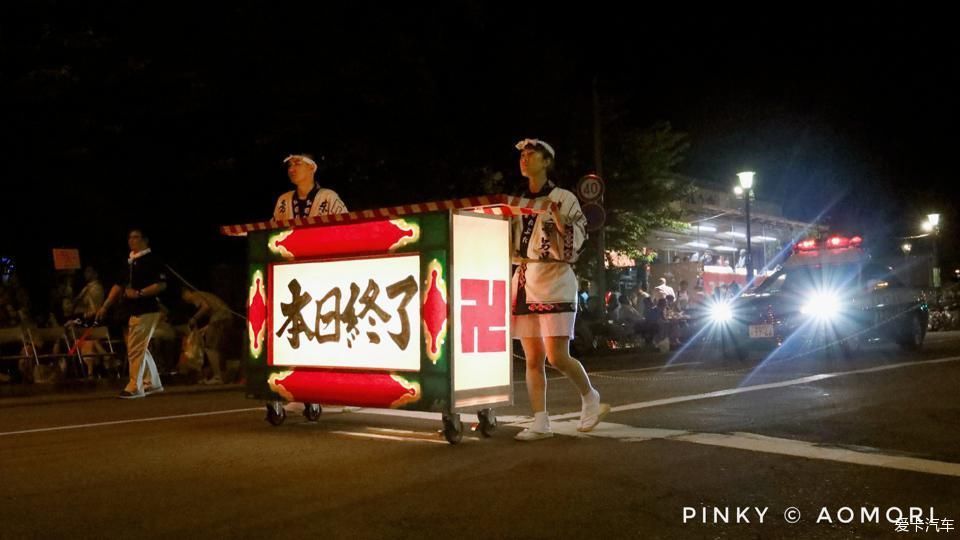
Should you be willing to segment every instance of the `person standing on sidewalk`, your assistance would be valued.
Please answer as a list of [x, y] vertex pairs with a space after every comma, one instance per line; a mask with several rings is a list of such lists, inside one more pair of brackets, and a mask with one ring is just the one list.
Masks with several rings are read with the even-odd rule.
[[98, 321], [104, 319], [108, 310], [121, 299], [130, 316], [126, 343], [130, 380], [118, 397], [124, 399], [140, 398], [150, 394], [164, 391], [154, 359], [147, 347], [160, 319], [160, 305], [158, 297], [167, 287], [163, 264], [149, 247], [149, 239], [141, 229], [132, 229], [128, 236], [129, 256], [125, 282], [113, 286], [106, 300], [97, 312], [96, 317]]

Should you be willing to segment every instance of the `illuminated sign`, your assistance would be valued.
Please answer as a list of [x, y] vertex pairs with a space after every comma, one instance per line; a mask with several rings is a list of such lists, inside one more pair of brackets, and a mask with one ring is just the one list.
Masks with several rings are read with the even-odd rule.
[[79, 253], [79, 250], [75, 249], [53, 249], [54, 266], [56, 270], [75, 270], [81, 268]]
[[291, 366], [382, 369], [415, 371], [420, 369], [421, 328], [419, 295], [420, 255], [338, 261], [279, 264], [271, 266], [270, 293], [270, 365]]
[[454, 387], [457, 405], [462, 406], [509, 400], [509, 387], [511, 383], [511, 363], [509, 323], [510, 313], [510, 283], [509, 222], [504, 220], [454, 215], [453, 269], [454, 281], [452, 289], [454, 318]]

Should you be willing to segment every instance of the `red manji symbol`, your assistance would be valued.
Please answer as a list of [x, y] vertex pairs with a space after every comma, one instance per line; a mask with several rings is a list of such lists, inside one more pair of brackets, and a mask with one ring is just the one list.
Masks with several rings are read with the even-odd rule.
[[428, 281], [423, 300], [422, 316], [427, 356], [435, 364], [439, 359], [442, 346], [446, 336], [447, 328], [447, 311], [446, 286], [443, 276], [443, 268], [435, 258], [428, 266], [427, 273]]
[[250, 288], [248, 303], [248, 314], [249, 332], [251, 352], [255, 357], [259, 357], [262, 351], [262, 344], [264, 337], [264, 329], [267, 315], [267, 311], [265, 301], [265, 295], [262, 272], [258, 270], [254, 273], [253, 282]]
[[273, 374], [269, 378], [268, 382], [271, 389], [289, 401], [381, 408], [396, 408], [418, 401], [422, 395], [419, 382], [412, 382], [399, 375], [384, 373], [370, 373], [351, 371], [309, 370], [297, 369]]
[[464, 353], [482, 352], [506, 352], [506, 282], [502, 280], [495, 281], [472, 279], [462, 279], [461, 284], [461, 295], [463, 302], [461, 309], [461, 340]]
[[400, 219], [353, 224], [331, 225], [320, 227], [308, 227], [289, 230], [270, 237], [268, 246], [271, 251], [279, 254], [286, 259], [291, 259], [379, 252], [390, 252], [419, 240], [420, 232], [419, 225]]

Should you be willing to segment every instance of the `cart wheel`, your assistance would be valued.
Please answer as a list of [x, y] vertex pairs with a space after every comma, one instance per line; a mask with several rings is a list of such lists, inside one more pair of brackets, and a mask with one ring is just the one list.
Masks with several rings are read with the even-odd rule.
[[453, 444], [457, 444], [461, 441], [463, 428], [459, 414], [455, 414], [449, 415], [445, 413], [442, 416], [443, 430], [443, 434], [448, 443]]
[[267, 404], [266, 406], [267, 412], [266, 419], [272, 426], [280, 426], [286, 420], [286, 411], [284, 410], [283, 403], [279, 401], [275, 401]]
[[303, 415], [308, 421], [313, 422], [317, 422], [322, 412], [321, 404], [315, 403], [307, 403], [304, 408]]
[[479, 422], [479, 432], [485, 437], [491, 437], [496, 430], [497, 426], [497, 422], [496, 417], [492, 409], [481, 409], [477, 414]]

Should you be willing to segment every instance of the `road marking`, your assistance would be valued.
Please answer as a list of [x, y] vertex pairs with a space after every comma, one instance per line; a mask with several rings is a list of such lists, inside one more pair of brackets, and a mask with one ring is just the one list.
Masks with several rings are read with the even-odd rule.
[[618, 373], [641, 372], [662, 370], [681, 366], [698, 365], [703, 362], [695, 361], [697, 362], [681, 362], [670, 364], [666, 364], [642, 368], [635, 368], [615, 370], [607, 370], [591, 372], [588, 374], [593, 375], [597, 374]]
[[[329, 433], [354, 437], [405, 442], [420, 442], [442, 444], [449, 444], [444, 440], [406, 437], [382, 434], [345, 431], [331, 431]], [[469, 440], [468, 437], [462, 440]]]
[[[707, 393], [674, 397], [622, 405], [611, 408], [611, 412], [620, 412], [739, 394], [749, 392], [779, 388], [849, 375], [878, 372], [906, 367], [944, 363], [960, 360], [959, 356], [922, 361], [908, 362], [850, 371], [821, 374], [773, 383], [721, 390]], [[0, 432], [0, 437], [4, 436], [61, 431], [108, 426], [230, 414], [263, 410], [262, 406], [256, 407], [135, 419], [50, 427], [6, 432]], [[354, 413], [412, 418], [427, 420], [441, 420], [441, 413], [345, 407], [340, 410], [344, 413]], [[498, 423], [522, 426], [532, 420], [529, 416], [511, 415], [498, 417]], [[579, 417], [579, 411], [549, 417], [555, 422]], [[476, 414], [461, 414], [461, 420], [467, 423], [472, 422]], [[327, 408], [327, 412], [335, 412], [337, 408]]]
[[[578, 438], [606, 438], [629, 442], [643, 442], [653, 440], [669, 440], [771, 454], [914, 472], [947, 476], [960, 477], [960, 463], [956, 463], [874, 452], [865, 452], [823, 445], [818, 443], [739, 432], [727, 434], [715, 433], [702, 433], [680, 430], [635, 427], [621, 424], [602, 422], [590, 433], [581, 433], [576, 430], [577, 421], [560, 421], [550, 423], [555, 434]], [[511, 426], [521, 427], [530, 424], [525, 422]]]
[[37, 433], [70, 430], [116, 425], [161, 421], [178, 419], [230, 414], [243, 412], [260, 411], [265, 409], [262, 407], [234, 409], [228, 410], [165, 416], [135, 419], [102, 422], [94, 423], [60, 426], [5, 432], [0, 432], [0, 436], [9, 436], [13, 435]]
[[[611, 370], [604, 370], [587, 372], [590, 377], [604, 378], [612, 374], [640, 372], [655, 371], [665, 371], [675, 367], [697, 365], [703, 362], [678, 362], [680, 363], [666, 364], [642, 368], [634, 368]], [[548, 382], [567, 378], [562, 375], [547, 376], [546, 379]], [[519, 377], [513, 384], [516, 386], [527, 384]], [[551, 374], [557, 370], [551, 367]]]
[[[733, 388], [692, 395], [679, 396], [615, 406], [611, 408], [611, 412], [621, 412], [674, 404], [733, 395], [750, 392], [780, 388], [851, 375], [879, 372], [901, 368], [960, 361], [960, 356], [956, 356], [930, 360], [908, 362], [842, 372], [826, 373], [772, 383]], [[568, 413], [550, 416], [551, 420], [564, 420], [579, 417], [579, 412]]]
[[956, 477], [960, 477], [960, 464], [903, 456], [861, 452], [840, 448], [823, 446], [816, 443], [764, 436], [750, 433], [715, 434], [709, 433], [695, 433], [676, 437], [672, 440], [751, 451], [852, 464], [882, 468]]

